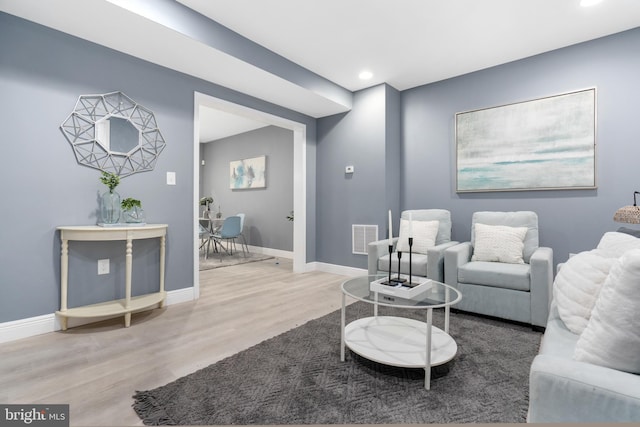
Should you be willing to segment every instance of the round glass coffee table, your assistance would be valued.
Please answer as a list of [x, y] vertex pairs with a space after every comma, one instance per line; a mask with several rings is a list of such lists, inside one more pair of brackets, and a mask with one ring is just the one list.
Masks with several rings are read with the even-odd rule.
[[[391, 366], [411, 368], [425, 368], [425, 388], [430, 390], [430, 368], [450, 361], [457, 353], [457, 346], [454, 339], [448, 334], [450, 306], [460, 301], [462, 297], [459, 291], [446, 284], [431, 280], [421, 286], [424, 290], [409, 299], [399, 295], [401, 290], [394, 294], [393, 288], [384, 292], [372, 291], [370, 283], [380, 279], [385, 279], [384, 275], [354, 277], [342, 283], [341, 337], [341, 361], [345, 361], [345, 346], [364, 358]], [[345, 325], [346, 300], [347, 296], [373, 305], [373, 316], [358, 319]], [[404, 309], [426, 309], [426, 322], [395, 316], [378, 316], [378, 306], [386, 306]], [[444, 331], [432, 325], [432, 314], [434, 308], [444, 308], [445, 313]]]

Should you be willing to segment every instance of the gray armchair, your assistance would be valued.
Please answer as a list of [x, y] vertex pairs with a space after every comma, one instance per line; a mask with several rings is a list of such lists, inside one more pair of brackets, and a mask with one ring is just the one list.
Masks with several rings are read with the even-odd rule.
[[[527, 211], [517, 212], [475, 212], [472, 218], [471, 241], [461, 243], [445, 250], [445, 283], [461, 291], [463, 298], [455, 307], [460, 310], [522, 322], [541, 327], [546, 325], [552, 293], [553, 273], [553, 250], [548, 247], [539, 247], [538, 218], [536, 213]], [[493, 262], [473, 260], [476, 230], [476, 224], [497, 225], [527, 228], [523, 243], [522, 263]]]
[[[452, 226], [450, 212], [442, 209], [425, 209], [423, 210], [406, 210], [401, 213], [401, 218], [408, 221], [410, 213], [412, 221], [439, 221], [435, 245], [427, 250], [427, 254], [412, 253], [412, 263], [411, 272], [413, 276], [427, 277], [440, 282], [444, 282], [444, 249], [458, 243], [451, 240], [451, 232]], [[368, 243], [368, 274], [388, 273], [389, 269], [389, 260], [388, 239]], [[398, 269], [398, 261], [396, 249], [398, 236], [392, 239], [393, 244], [392, 263], [392, 272], [397, 273]], [[409, 253], [404, 253], [401, 259], [400, 273], [409, 275]]]

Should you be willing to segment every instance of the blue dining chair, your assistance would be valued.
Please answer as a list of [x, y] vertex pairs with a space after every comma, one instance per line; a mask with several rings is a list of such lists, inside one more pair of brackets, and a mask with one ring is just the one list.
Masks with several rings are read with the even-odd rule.
[[241, 218], [240, 232], [240, 236], [239, 236], [242, 240], [241, 245], [243, 245], [243, 251], [245, 247], [246, 248], [246, 252], [249, 253], [249, 250], [244, 233], [244, 229], [245, 215], [244, 213], [235, 214]]
[[[235, 239], [239, 237], [241, 233], [241, 218], [238, 216], [232, 216], [225, 218], [221, 229], [212, 235], [215, 242], [220, 244], [227, 254], [233, 255], [233, 249], [232, 245], [235, 246]], [[226, 239], [227, 245], [226, 248], [221, 242]], [[243, 256], [244, 254], [246, 257], [243, 246]]]

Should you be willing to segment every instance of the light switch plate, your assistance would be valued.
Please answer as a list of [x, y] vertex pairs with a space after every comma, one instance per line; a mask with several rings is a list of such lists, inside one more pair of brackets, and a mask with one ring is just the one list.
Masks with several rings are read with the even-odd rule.
[[167, 172], [166, 178], [167, 184], [168, 185], [176, 185], [176, 173], [174, 172]]

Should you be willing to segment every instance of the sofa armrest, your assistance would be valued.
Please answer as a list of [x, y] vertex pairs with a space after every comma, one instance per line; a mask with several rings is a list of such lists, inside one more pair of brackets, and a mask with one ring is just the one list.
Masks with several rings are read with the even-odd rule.
[[539, 247], [532, 255], [530, 259], [531, 275], [530, 294], [531, 292], [531, 321], [532, 325], [544, 327], [547, 323], [552, 295], [553, 275], [553, 250], [548, 247]]
[[465, 264], [470, 261], [472, 253], [472, 247], [470, 242], [462, 242], [464, 243], [459, 243], [446, 249], [444, 253], [444, 275], [445, 283], [452, 286], [457, 287], [458, 282], [457, 281], [458, 277], [457, 273], [458, 267]]
[[550, 355], [537, 355], [531, 365], [528, 422], [535, 423], [552, 422], [556, 423], [599, 422], [637, 422], [640, 418], [640, 376], [599, 366]]
[[446, 249], [460, 243], [456, 241], [452, 241], [431, 247], [427, 249], [427, 277], [440, 282], [444, 282], [444, 253]]
[[[374, 275], [378, 273], [378, 262], [379, 258], [389, 253], [388, 246], [389, 239], [384, 239], [369, 243], [367, 248], [368, 256], [368, 275]], [[392, 243], [395, 251], [396, 242], [397, 244], [398, 237], [394, 237], [396, 238], [392, 238]]]

